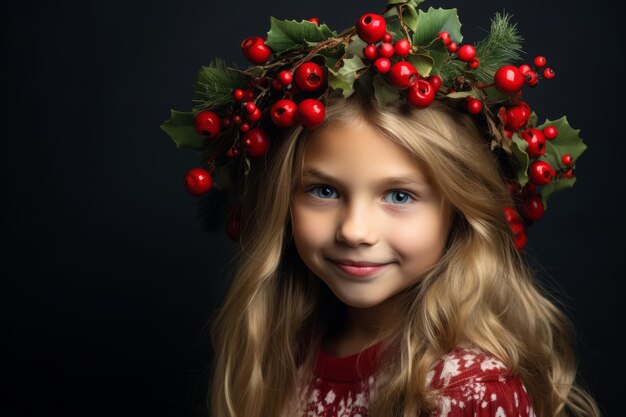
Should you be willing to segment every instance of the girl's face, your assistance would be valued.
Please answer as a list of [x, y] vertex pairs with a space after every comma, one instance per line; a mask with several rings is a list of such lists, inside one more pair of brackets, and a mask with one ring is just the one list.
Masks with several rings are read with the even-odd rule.
[[[310, 270], [323, 280], [339, 299], [347, 305], [358, 308], [375, 307], [416, 283], [419, 275], [439, 259], [447, 238], [452, 213], [447, 205], [442, 209], [436, 190], [428, 183], [425, 172], [418, 167], [407, 151], [389, 140], [365, 123], [348, 125], [337, 124], [319, 131], [310, 140], [304, 159], [305, 173], [295, 192], [292, 210], [294, 238], [297, 251]], [[356, 264], [361, 266], [344, 266], [348, 264]]]

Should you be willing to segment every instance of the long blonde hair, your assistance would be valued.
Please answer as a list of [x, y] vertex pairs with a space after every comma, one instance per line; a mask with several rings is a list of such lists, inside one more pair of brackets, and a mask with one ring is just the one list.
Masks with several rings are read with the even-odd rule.
[[[473, 119], [437, 101], [425, 109], [417, 109], [398, 103], [379, 108], [369, 93], [358, 91], [348, 99], [332, 96], [327, 105], [326, 125], [364, 121], [409, 152], [429, 174], [435, 186], [456, 211], [446, 247], [439, 261], [422, 276], [418, 284], [401, 294], [399, 316], [405, 319], [379, 336], [390, 355], [381, 374], [389, 380], [377, 390], [370, 403], [370, 417], [414, 417], [435, 408], [435, 396], [426, 383], [428, 371], [442, 355], [463, 344], [495, 355], [514, 373], [520, 376], [530, 395], [537, 416], [597, 416], [601, 415], [593, 398], [577, 384], [573, 325], [546, 290], [539, 286], [521, 254], [515, 249], [512, 235], [503, 214], [503, 207], [513, 205], [502, 175], [507, 169], [490, 149]], [[306, 268], [294, 247], [290, 219], [293, 190], [301, 175], [306, 145], [315, 133], [296, 127], [274, 143], [265, 161], [253, 164], [243, 201], [240, 247], [235, 259], [237, 267], [228, 294], [212, 325], [210, 338], [215, 353], [208, 399], [212, 417], [279, 417], [297, 406], [298, 391], [310, 382], [317, 349], [332, 320], [342, 312], [342, 304], [325, 285]]]

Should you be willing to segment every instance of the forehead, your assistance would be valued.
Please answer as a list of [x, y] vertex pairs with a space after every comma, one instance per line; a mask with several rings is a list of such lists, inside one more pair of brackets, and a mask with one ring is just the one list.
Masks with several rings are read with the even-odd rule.
[[302, 159], [303, 163], [303, 175], [307, 175], [307, 171], [323, 171], [335, 177], [359, 179], [364, 179], [386, 177], [406, 177], [428, 185], [427, 174], [410, 151], [387, 137], [365, 122], [346, 123], [336, 123], [326, 127], [308, 138]]

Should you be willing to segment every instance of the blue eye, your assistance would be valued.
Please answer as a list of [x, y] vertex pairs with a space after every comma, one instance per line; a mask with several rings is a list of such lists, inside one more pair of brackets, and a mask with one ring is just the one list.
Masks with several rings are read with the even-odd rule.
[[[332, 194], [336, 193], [332, 187], [328, 186], [317, 186], [315, 187], [310, 189], [309, 192], [313, 194], [315, 196], [319, 198], [324, 199], [332, 198]], [[321, 191], [320, 193], [316, 193], [316, 191]]]
[[390, 192], [386, 195], [394, 195], [398, 197], [396, 201], [393, 197], [391, 202], [385, 198], [385, 201], [388, 201], [395, 204], [405, 204], [409, 202], [413, 199], [410, 194], [406, 193], [408, 192], [397, 190], [395, 190]]

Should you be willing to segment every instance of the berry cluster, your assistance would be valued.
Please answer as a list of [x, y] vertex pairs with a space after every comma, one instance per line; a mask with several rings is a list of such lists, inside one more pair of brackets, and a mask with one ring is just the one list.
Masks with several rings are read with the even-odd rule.
[[406, 90], [406, 101], [419, 108], [427, 107], [433, 100], [442, 83], [441, 78], [437, 75], [433, 75], [426, 78], [421, 77], [414, 65], [404, 59], [411, 53], [412, 45], [408, 39], [401, 39], [392, 44], [393, 37], [387, 30], [386, 22], [383, 16], [372, 13], [366, 13], [358, 19], [356, 26], [358, 36], [368, 44], [363, 50], [363, 55], [371, 64], [376, 72], [380, 74], [387, 74], [388, 81], [399, 90]]
[[545, 57], [537, 56], [534, 60], [534, 68], [527, 64], [523, 64], [518, 67], [511, 65], [503, 66], [495, 72], [493, 86], [503, 94], [511, 95], [510, 104], [501, 107], [498, 115], [504, 126], [506, 137], [510, 139], [516, 133], [527, 143], [526, 152], [530, 159], [530, 165], [528, 170], [529, 182], [520, 190], [516, 183], [509, 182], [509, 190], [516, 200], [520, 202], [521, 210], [521, 217], [513, 207], [504, 208], [505, 216], [515, 237], [516, 246], [520, 249], [524, 247], [526, 240], [526, 234], [524, 225], [540, 220], [546, 211], [537, 187], [545, 186], [557, 177], [574, 178], [573, 157], [567, 153], [560, 158], [566, 170], [556, 170], [547, 162], [538, 158], [546, 153], [546, 141], [555, 140], [559, 132], [555, 126], [549, 125], [540, 130], [528, 126], [531, 115], [531, 110], [528, 104], [520, 100], [520, 91], [524, 85], [532, 87], [536, 86], [541, 78], [540, 71], [544, 79], [552, 79], [556, 73], [550, 68], [545, 66], [547, 62]]
[[[268, 118], [276, 125], [284, 128], [292, 126], [297, 123], [309, 129], [315, 129], [323, 123], [325, 116], [325, 106], [319, 99], [307, 96], [325, 89], [326, 83], [326, 70], [316, 62], [307, 61], [296, 64], [295, 68], [287, 67], [273, 72], [274, 76], [255, 77], [250, 83], [247, 89], [234, 89], [230, 109], [223, 118], [211, 110], [204, 110], [197, 113], [194, 118], [194, 125], [197, 132], [208, 140], [213, 140], [226, 130], [233, 129], [239, 132], [238, 138], [226, 152], [226, 156], [233, 158], [238, 157], [244, 152], [247, 157], [257, 158], [263, 156], [269, 148], [269, 135], [261, 126], [263, 117]], [[253, 64], [262, 65], [266, 63], [272, 54], [272, 50], [265, 44], [265, 39], [257, 36], [250, 36], [241, 43], [242, 54]], [[196, 196], [204, 194], [210, 190], [213, 182], [210, 171], [195, 167], [186, 174], [184, 183], [188, 192]], [[276, 94], [271, 96], [275, 100], [269, 109], [269, 114], [264, 114], [263, 108], [267, 107], [270, 91], [281, 92], [281, 97], [275, 101]], [[312, 17], [309, 21], [318, 25], [318, 19]], [[296, 94], [301, 98], [297, 104], [295, 98]], [[256, 102], [263, 102], [262, 108]]]

